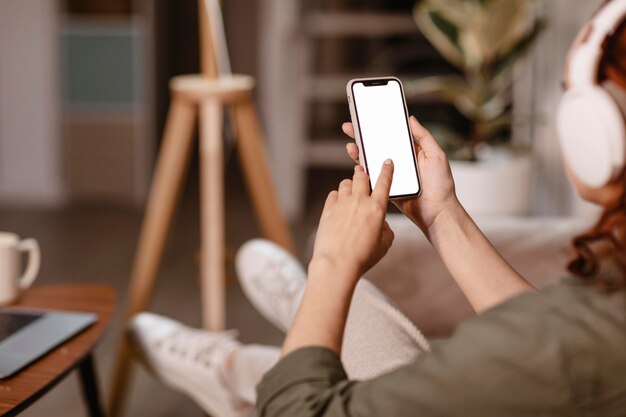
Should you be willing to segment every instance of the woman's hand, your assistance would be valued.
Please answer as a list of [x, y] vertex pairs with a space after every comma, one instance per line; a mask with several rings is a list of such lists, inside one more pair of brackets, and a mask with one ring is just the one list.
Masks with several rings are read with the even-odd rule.
[[385, 220], [387, 206], [393, 173], [393, 162], [389, 159], [383, 166], [375, 188], [370, 195], [369, 177], [361, 166], [357, 166], [352, 180], [347, 179], [341, 182], [337, 190], [331, 192], [327, 198], [319, 224], [310, 269], [322, 263], [325, 268], [329, 266], [336, 271], [343, 271], [356, 281], [360, 276], [373, 266], [387, 253], [393, 242], [394, 235]]
[[[454, 184], [449, 164], [444, 153], [430, 133], [411, 116], [410, 124], [414, 140], [422, 182], [422, 193], [420, 198], [407, 199], [394, 201], [400, 210], [410, 219], [420, 227], [440, 256], [449, 271], [475, 310], [479, 313], [520, 293], [535, 290], [496, 250], [465, 211], [456, 198]], [[353, 143], [348, 143], [347, 150], [352, 159], [358, 162], [358, 147]], [[343, 130], [348, 136], [355, 138], [352, 124], [344, 123]]]
[[360, 166], [355, 167], [354, 179], [342, 181], [337, 191], [332, 191], [327, 198], [319, 225], [315, 243], [313, 257], [309, 265], [307, 285], [297, 313], [283, 345], [282, 357], [300, 348], [308, 346], [326, 347], [340, 354], [346, 320], [354, 290], [360, 276], [379, 261], [386, 253], [392, 244], [394, 235], [385, 221], [386, 211], [393, 173], [393, 161], [386, 161], [382, 168], [377, 184], [370, 195], [369, 177]]
[[[439, 215], [446, 210], [457, 208], [459, 203], [456, 197], [453, 179], [448, 161], [443, 151], [429, 132], [411, 115], [410, 124], [417, 154], [417, 158], [422, 184], [422, 193], [420, 197], [400, 200], [394, 200], [394, 204], [429, 237], [429, 230]], [[348, 143], [347, 149], [349, 155], [357, 164], [359, 159], [358, 147], [353, 143]], [[354, 139], [354, 131], [352, 123], [344, 123], [342, 129], [345, 134]]]
[[318, 228], [312, 259], [309, 265], [307, 286], [300, 306], [282, 349], [283, 356], [299, 348], [307, 346], [322, 346], [333, 350], [339, 354], [346, 320], [353, 292], [359, 278], [385, 255], [391, 246], [394, 236], [385, 219], [394, 166], [392, 160], [387, 160], [383, 166], [375, 188], [370, 194], [369, 177], [360, 166], [356, 166], [352, 180], [343, 180], [337, 190], [330, 193], [326, 201]]

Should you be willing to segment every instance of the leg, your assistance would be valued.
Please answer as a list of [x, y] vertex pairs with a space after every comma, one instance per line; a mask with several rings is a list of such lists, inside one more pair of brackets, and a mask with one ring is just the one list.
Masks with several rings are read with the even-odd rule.
[[[344, 334], [341, 358], [347, 374], [352, 379], [364, 380], [374, 378], [409, 363], [414, 360], [420, 355], [430, 350], [429, 342], [408, 318], [399, 310], [370, 282], [366, 278], [361, 278], [356, 287], [350, 307]], [[293, 320], [303, 296], [305, 289], [303, 284], [301, 290], [294, 295], [289, 322]]]
[[250, 100], [235, 104], [235, 118], [238, 140], [238, 151], [248, 187], [260, 225], [264, 235], [294, 254], [295, 249], [287, 223], [281, 212], [275, 192], [272, 179], [269, 171], [258, 118], [254, 106]]
[[224, 222], [223, 162], [222, 112], [222, 103], [216, 100], [208, 100], [202, 103], [200, 110], [200, 156], [201, 202], [201, 286], [203, 313], [203, 326], [209, 330], [222, 330], [225, 325], [225, 266], [224, 247], [225, 243]]
[[84, 398], [89, 412], [89, 417], [104, 417], [100, 400], [97, 380], [92, 353], [91, 353], [85, 357], [79, 366], [80, 381]]
[[280, 348], [273, 346], [268, 346], [252, 344], [250, 345], [243, 345], [232, 351], [224, 363], [222, 372], [229, 386], [238, 398], [247, 404], [256, 405], [256, 387], [261, 381], [262, 377], [280, 360]]
[[[136, 313], [146, 308], [152, 294], [156, 275], [175, 208], [188, 162], [196, 113], [194, 105], [174, 95], [169, 114], [162, 144], [147, 205], [130, 281], [129, 298], [125, 313], [125, 322]], [[111, 388], [110, 409], [111, 415], [116, 416], [120, 412], [129, 374], [130, 361], [128, 348], [123, 337], [118, 347]]]
[[[412, 361], [420, 354], [429, 350], [428, 343], [421, 333], [375, 286], [365, 279], [361, 279], [356, 288], [350, 308], [343, 341], [342, 358], [348, 375], [355, 379], [368, 379], [387, 372]], [[252, 303], [263, 316], [283, 331], [287, 331], [299, 306], [306, 284], [306, 271], [296, 259], [278, 246], [267, 241], [254, 240], [243, 245], [237, 255], [236, 264], [238, 277], [243, 290]]]
[[369, 281], [362, 278], [357, 285], [351, 304], [344, 335], [342, 353], [342, 360], [347, 373], [351, 379], [369, 379], [391, 371], [413, 361], [420, 355], [430, 350], [429, 343], [422, 334], [408, 318], [399, 310]]
[[191, 328], [171, 319], [151, 313], [143, 312], [134, 317], [129, 324], [129, 339], [136, 355], [141, 359], [140, 363], [147, 366], [148, 370], [167, 386], [185, 394], [193, 400], [207, 413], [214, 416], [233, 417], [250, 416], [256, 401], [255, 387], [261, 380], [264, 374], [278, 362], [281, 350], [275, 346], [243, 345], [237, 341], [233, 331], [213, 332]]
[[[409, 319], [405, 316], [369, 281], [362, 279], [357, 285], [346, 325], [342, 351], [342, 360], [349, 378], [361, 380], [374, 378], [409, 363], [430, 349], [429, 343]], [[256, 400], [255, 388], [264, 374], [272, 368], [279, 359], [280, 352], [278, 348], [255, 345], [242, 345], [231, 352], [229, 359], [224, 362], [224, 374], [233, 392], [248, 404], [254, 404]], [[301, 299], [304, 288], [304, 284], [302, 290], [294, 296], [294, 314]]]

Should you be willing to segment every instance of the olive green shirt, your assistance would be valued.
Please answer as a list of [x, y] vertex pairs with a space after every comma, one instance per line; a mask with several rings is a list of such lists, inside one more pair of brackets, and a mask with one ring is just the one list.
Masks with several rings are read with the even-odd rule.
[[329, 417], [460, 416], [467, 417], [568, 416], [626, 416], [626, 330], [624, 292], [605, 294], [572, 278], [534, 293], [520, 295], [460, 325], [451, 338], [439, 344], [412, 363], [375, 379], [364, 381], [348, 380], [337, 353], [321, 347], [302, 348], [289, 354], [267, 373], [258, 387], [258, 412], [261, 417]]

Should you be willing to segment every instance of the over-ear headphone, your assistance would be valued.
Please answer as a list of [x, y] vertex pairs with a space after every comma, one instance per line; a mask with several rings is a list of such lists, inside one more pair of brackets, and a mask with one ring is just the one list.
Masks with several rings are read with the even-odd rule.
[[619, 176], [626, 166], [626, 126], [624, 92], [613, 86], [599, 84], [599, 73], [606, 41], [622, 23], [626, 17], [626, 0], [611, 0], [600, 9], [589, 24], [584, 27], [579, 37], [579, 41], [570, 50], [566, 72], [567, 90], [561, 100], [557, 114], [557, 127], [564, 156], [575, 174], [590, 187], [599, 188], [608, 184]]

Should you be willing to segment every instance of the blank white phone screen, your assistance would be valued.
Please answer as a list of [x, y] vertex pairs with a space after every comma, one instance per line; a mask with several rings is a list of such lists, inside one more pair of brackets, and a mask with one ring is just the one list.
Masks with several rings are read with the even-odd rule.
[[394, 175], [390, 192], [391, 197], [415, 195], [419, 192], [420, 186], [411, 143], [411, 138], [400, 84], [394, 80], [389, 80], [386, 84], [364, 85], [361, 81], [352, 85], [354, 104], [356, 111], [365, 161], [371, 184], [374, 188], [384, 162], [388, 158], [394, 161]]

